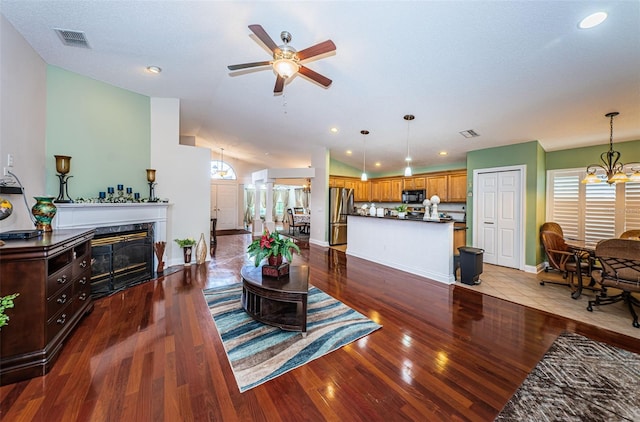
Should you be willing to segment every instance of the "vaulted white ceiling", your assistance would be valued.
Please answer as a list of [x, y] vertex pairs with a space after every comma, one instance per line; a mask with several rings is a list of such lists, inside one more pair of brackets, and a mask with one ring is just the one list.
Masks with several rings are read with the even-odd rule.
[[[334, 158], [361, 169], [364, 140], [359, 131], [367, 128], [366, 149], [368, 167], [379, 161], [379, 171], [402, 172], [408, 138], [415, 167], [464, 162], [466, 151], [536, 140], [548, 151], [606, 143], [609, 137], [609, 120], [603, 116], [610, 111], [620, 111], [614, 123], [614, 142], [640, 139], [640, 1], [313, 1], [309, 2], [145, 1], [0, 1], [0, 10], [47, 63], [148, 96], [181, 99], [181, 135], [195, 136], [198, 145], [212, 148], [215, 157], [223, 146], [224, 154], [265, 167], [308, 167], [311, 147], [326, 146]], [[338, 50], [304, 65], [334, 81], [327, 89], [299, 75], [287, 81], [283, 95], [273, 95], [275, 76], [269, 67], [240, 72], [228, 72], [227, 65], [271, 59], [269, 52], [247, 27], [251, 24], [260, 24], [278, 45], [281, 30], [292, 33], [291, 45], [299, 50], [331, 38]], [[54, 31], [54, 27], [84, 32], [91, 49], [64, 46]], [[577, 29], [580, 19], [599, 9], [610, 15], [602, 25], [589, 30]], [[481, 136], [467, 140], [458, 132], [473, 129]], [[154, 76], [144, 70], [149, 64], [161, 67], [163, 72]], [[417, 116], [408, 126], [403, 117], [406, 113]]]

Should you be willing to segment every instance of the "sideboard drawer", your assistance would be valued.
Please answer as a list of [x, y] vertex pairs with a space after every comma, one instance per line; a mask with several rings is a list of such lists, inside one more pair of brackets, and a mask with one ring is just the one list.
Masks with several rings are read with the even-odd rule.
[[62, 311], [57, 314], [47, 322], [46, 330], [47, 336], [47, 341], [49, 342], [55, 338], [57, 334], [61, 331], [70, 323], [72, 319], [72, 315], [73, 307], [70, 301], [67, 306], [62, 309]]
[[56, 294], [60, 290], [71, 284], [73, 280], [72, 275], [72, 265], [70, 264], [65, 267], [51, 275], [47, 281], [46, 295], [48, 299], [49, 298]]
[[61, 309], [67, 306], [72, 301], [73, 297], [73, 291], [72, 284], [68, 283], [64, 288], [59, 290], [56, 294], [47, 300], [47, 320], [48, 320], [58, 313]]

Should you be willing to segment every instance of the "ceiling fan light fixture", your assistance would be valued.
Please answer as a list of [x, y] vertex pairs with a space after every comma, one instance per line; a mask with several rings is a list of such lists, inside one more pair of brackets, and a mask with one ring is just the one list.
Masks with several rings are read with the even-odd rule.
[[273, 66], [274, 70], [284, 79], [291, 77], [297, 73], [299, 69], [299, 65], [295, 61], [291, 59], [281, 58], [283, 59], [278, 59], [274, 61]]

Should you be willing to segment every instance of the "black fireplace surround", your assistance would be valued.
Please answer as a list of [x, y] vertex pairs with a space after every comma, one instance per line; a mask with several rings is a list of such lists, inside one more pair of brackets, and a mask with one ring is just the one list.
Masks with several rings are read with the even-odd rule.
[[137, 223], [132, 224], [97, 228], [92, 243], [92, 261], [91, 294], [94, 299], [106, 296], [151, 279], [153, 275], [153, 231], [154, 223]]

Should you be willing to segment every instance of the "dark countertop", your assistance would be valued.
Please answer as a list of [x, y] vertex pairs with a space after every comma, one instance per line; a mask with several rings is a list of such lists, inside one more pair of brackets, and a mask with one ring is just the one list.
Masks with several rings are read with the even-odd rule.
[[430, 223], [452, 223], [455, 222], [451, 219], [429, 220], [425, 220], [421, 217], [408, 217], [401, 219], [395, 216], [387, 216], [381, 217], [368, 215], [350, 214], [349, 213], [349, 217], [371, 218], [374, 219], [384, 219], [388, 220], [407, 221], [419, 222]]

